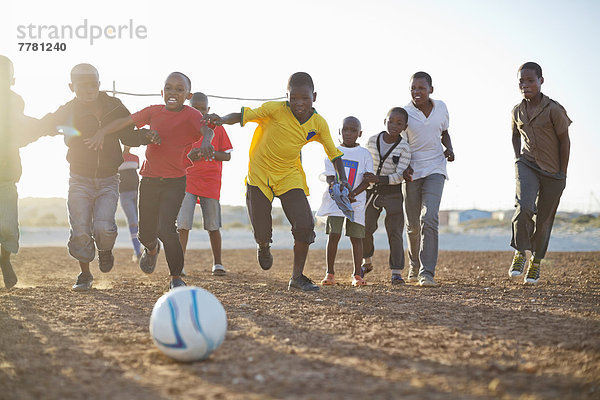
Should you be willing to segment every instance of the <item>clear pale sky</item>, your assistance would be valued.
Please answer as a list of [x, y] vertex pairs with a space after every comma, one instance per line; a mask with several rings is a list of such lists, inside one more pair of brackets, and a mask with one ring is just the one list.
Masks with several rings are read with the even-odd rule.
[[[567, 184], [560, 210], [600, 211], [600, 136], [596, 118], [599, 107], [600, 79], [600, 1], [589, 0], [428, 1], [425, 6], [416, 1], [327, 1], [323, 0], [283, 1], [108, 1], [98, 2], [53, 1], [5, 2], [0, 8], [0, 52], [14, 61], [16, 82], [13, 89], [25, 99], [27, 114], [39, 118], [73, 98], [68, 88], [70, 67], [82, 62], [94, 64], [100, 72], [101, 89], [112, 89], [113, 80], [121, 91], [158, 94], [168, 73], [177, 69], [191, 77], [193, 90], [215, 95], [255, 98], [284, 97], [288, 75], [299, 70], [312, 74], [318, 94], [315, 109], [327, 119], [335, 141], [343, 118], [352, 114], [361, 120], [363, 129], [362, 144], [384, 128], [383, 121], [389, 107], [406, 105], [410, 100], [408, 87], [411, 74], [422, 69], [433, 75], [434, 97], [447, 103], [450, 115], [450, 130], [457, 160], [448, 167], [450, 180], [446, 182], [442, 203], [442, 209], [511, 209], [514, 202], [514, 160], [511, 142], [510, 111], [521, 99], [517, 84], [517, 67], [525, 61], [537, 61], [543, 68], [545, 81], [541, 90], [564, 106], [573, 121], [570, 130], [572, 145]], [[61, 137], [43, 138], [21, 150], [24, 173], [18, 186], [21, 197], [66, 197], [68, 186], [68, 165], [65, 159], [66, 149]], [[18, 25], [82, 25], [86, 18], [89, 25], [143, 25], [147, 31], [146, 39], [97, 39], [91, 46], [88, 39], [17, 39]], [[244, 179], [247, 166], [249, 145], [255, 124], [227, 128], [235, 150], [224, 168], [221, 204], [244, 205]], [[325, 154], [319, 144], [306, 145], [302, 153], [311, 193], [309, 199], [313, 208], [317, 208], [325, 185], [318, 180]], [[19, 52], [18, 42], [66, 42], [66, 52]], [[241, 105], [257, 107], [261, 102], [210, 99], [211, 111], [221, 114], [238, 111]], [[162, 98], [119, 97], [132, 112], [151, 104], [162, 104]], [[143, 147], [133, 151], [143, 157]]]

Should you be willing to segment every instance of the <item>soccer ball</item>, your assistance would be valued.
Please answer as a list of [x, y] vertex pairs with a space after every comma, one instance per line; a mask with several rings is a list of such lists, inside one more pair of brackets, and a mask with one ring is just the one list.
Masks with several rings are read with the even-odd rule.
[[221, 303], [213, 294], [206, 290], [195, 286], [184, 286], [175, 288], [161, 296], [154, 306], [150, 320], [150, 334], [156, 346], [166, 355], [179, 361], [187, 362], [205, 359], [223, 343], [227, 328], [227, 319], [225, 311]]

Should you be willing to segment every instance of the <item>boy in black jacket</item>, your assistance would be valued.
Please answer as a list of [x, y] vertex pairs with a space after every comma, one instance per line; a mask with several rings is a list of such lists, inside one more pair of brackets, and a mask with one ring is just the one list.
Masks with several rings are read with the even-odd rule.
[[99, 77], [97, 69], [89, 64], [78, 64], [71, 71], [71, 82], [69, 86], [76, 97], [61, 107], [54, 113], [47, 114], [41, 121], [44, 130], [57, 130], [63, 134], [68, 147], [67, 160], [70, 165], [69, 190], [67, 204], [71, 229], [68, 245], [69, 254], [79, 261], [81, 271], [73, 288], [76, 291], [85, 291], [91, 288], [93, 280], [88, 264], [95, 258], [95, 249], [98, 249], [99, 269], [103, 272], [108, 272], [112, 269], [114, 262], [112, 251], [117, 235], [115, 216], [119, 196], [118, 187], [119, 181], [117, 173], [118, 168], [123, 161], [119, 140], [126, 145], [134, 147], [152, 142], [153, 136], [146, 130], [136, 130], [128, 128], [106, 138], [102, 148], [96, 150], [90, 149], [83, 140], [94, 136], [99, 127], [130, 114], [120, 100], [99, 91]]

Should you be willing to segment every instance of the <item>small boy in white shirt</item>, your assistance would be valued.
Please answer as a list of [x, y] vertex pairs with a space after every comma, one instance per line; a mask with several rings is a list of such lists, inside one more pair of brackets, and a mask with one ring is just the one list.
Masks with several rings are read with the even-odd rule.
[[[372, 158], [368, 150], [360, 146], [356, 141], [362, 134], [360, 121], [356, 117], [350, 116], [343, 120], [343, 126], [340, 132], [342, 139], [342, 145], [337, 148], [344, 153], [342, 158], [349, 184], [353, 189], [349, 198], [356, 200], [351, 204], [354, 212], [354, 221], [347, 219], [330, 195], [329, 190], [325, 190], [321, 206], [317, 212], [318, 217], [327, 217], [326, 230], [328, 237], [326, 256], [327, 269], [325, 278], [321, 281], [322, 285], [335, 285], [334, 265], [339, 241], [341, 237], [342, 230], [345, 220], [345, 231], [351, 242], [352, 246], [354, 266], [352, 283], [353, 287], [367, 285], [361, 276], [360, 271], [362, 256], [362, 241], [365, 235], [365, 211], [366, 195], [365, 190], [370, 184], [363, 179], [363, 173], [373, 173], [373, 165]], [[333, 185], [336, 181], [336, 174], [332, 163], [326, 158], [324, 175], [329, 184]]]

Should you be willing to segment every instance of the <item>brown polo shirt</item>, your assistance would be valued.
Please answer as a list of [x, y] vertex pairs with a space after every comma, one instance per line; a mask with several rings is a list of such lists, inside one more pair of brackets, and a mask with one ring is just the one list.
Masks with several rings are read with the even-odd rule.
[[560, 162], [559, 135], [567, 133], [569, 126], [572, 122], [568, 116], [565, 109], [557, 102], [551, 99], [547, 95], [543, 95], [542, 99], [540, 103], [534, 111], [531, 118], [528, 118], [526, 107], [526, 101], [524, 100], [513, 108], [512, 115], [512, 127], [513, 133], [519, 133], [524, 141], [522, 149], [522, 153], [525, 158], [536, 163], [542, 169], [553, 174], [559, 172], [560, 166]]

